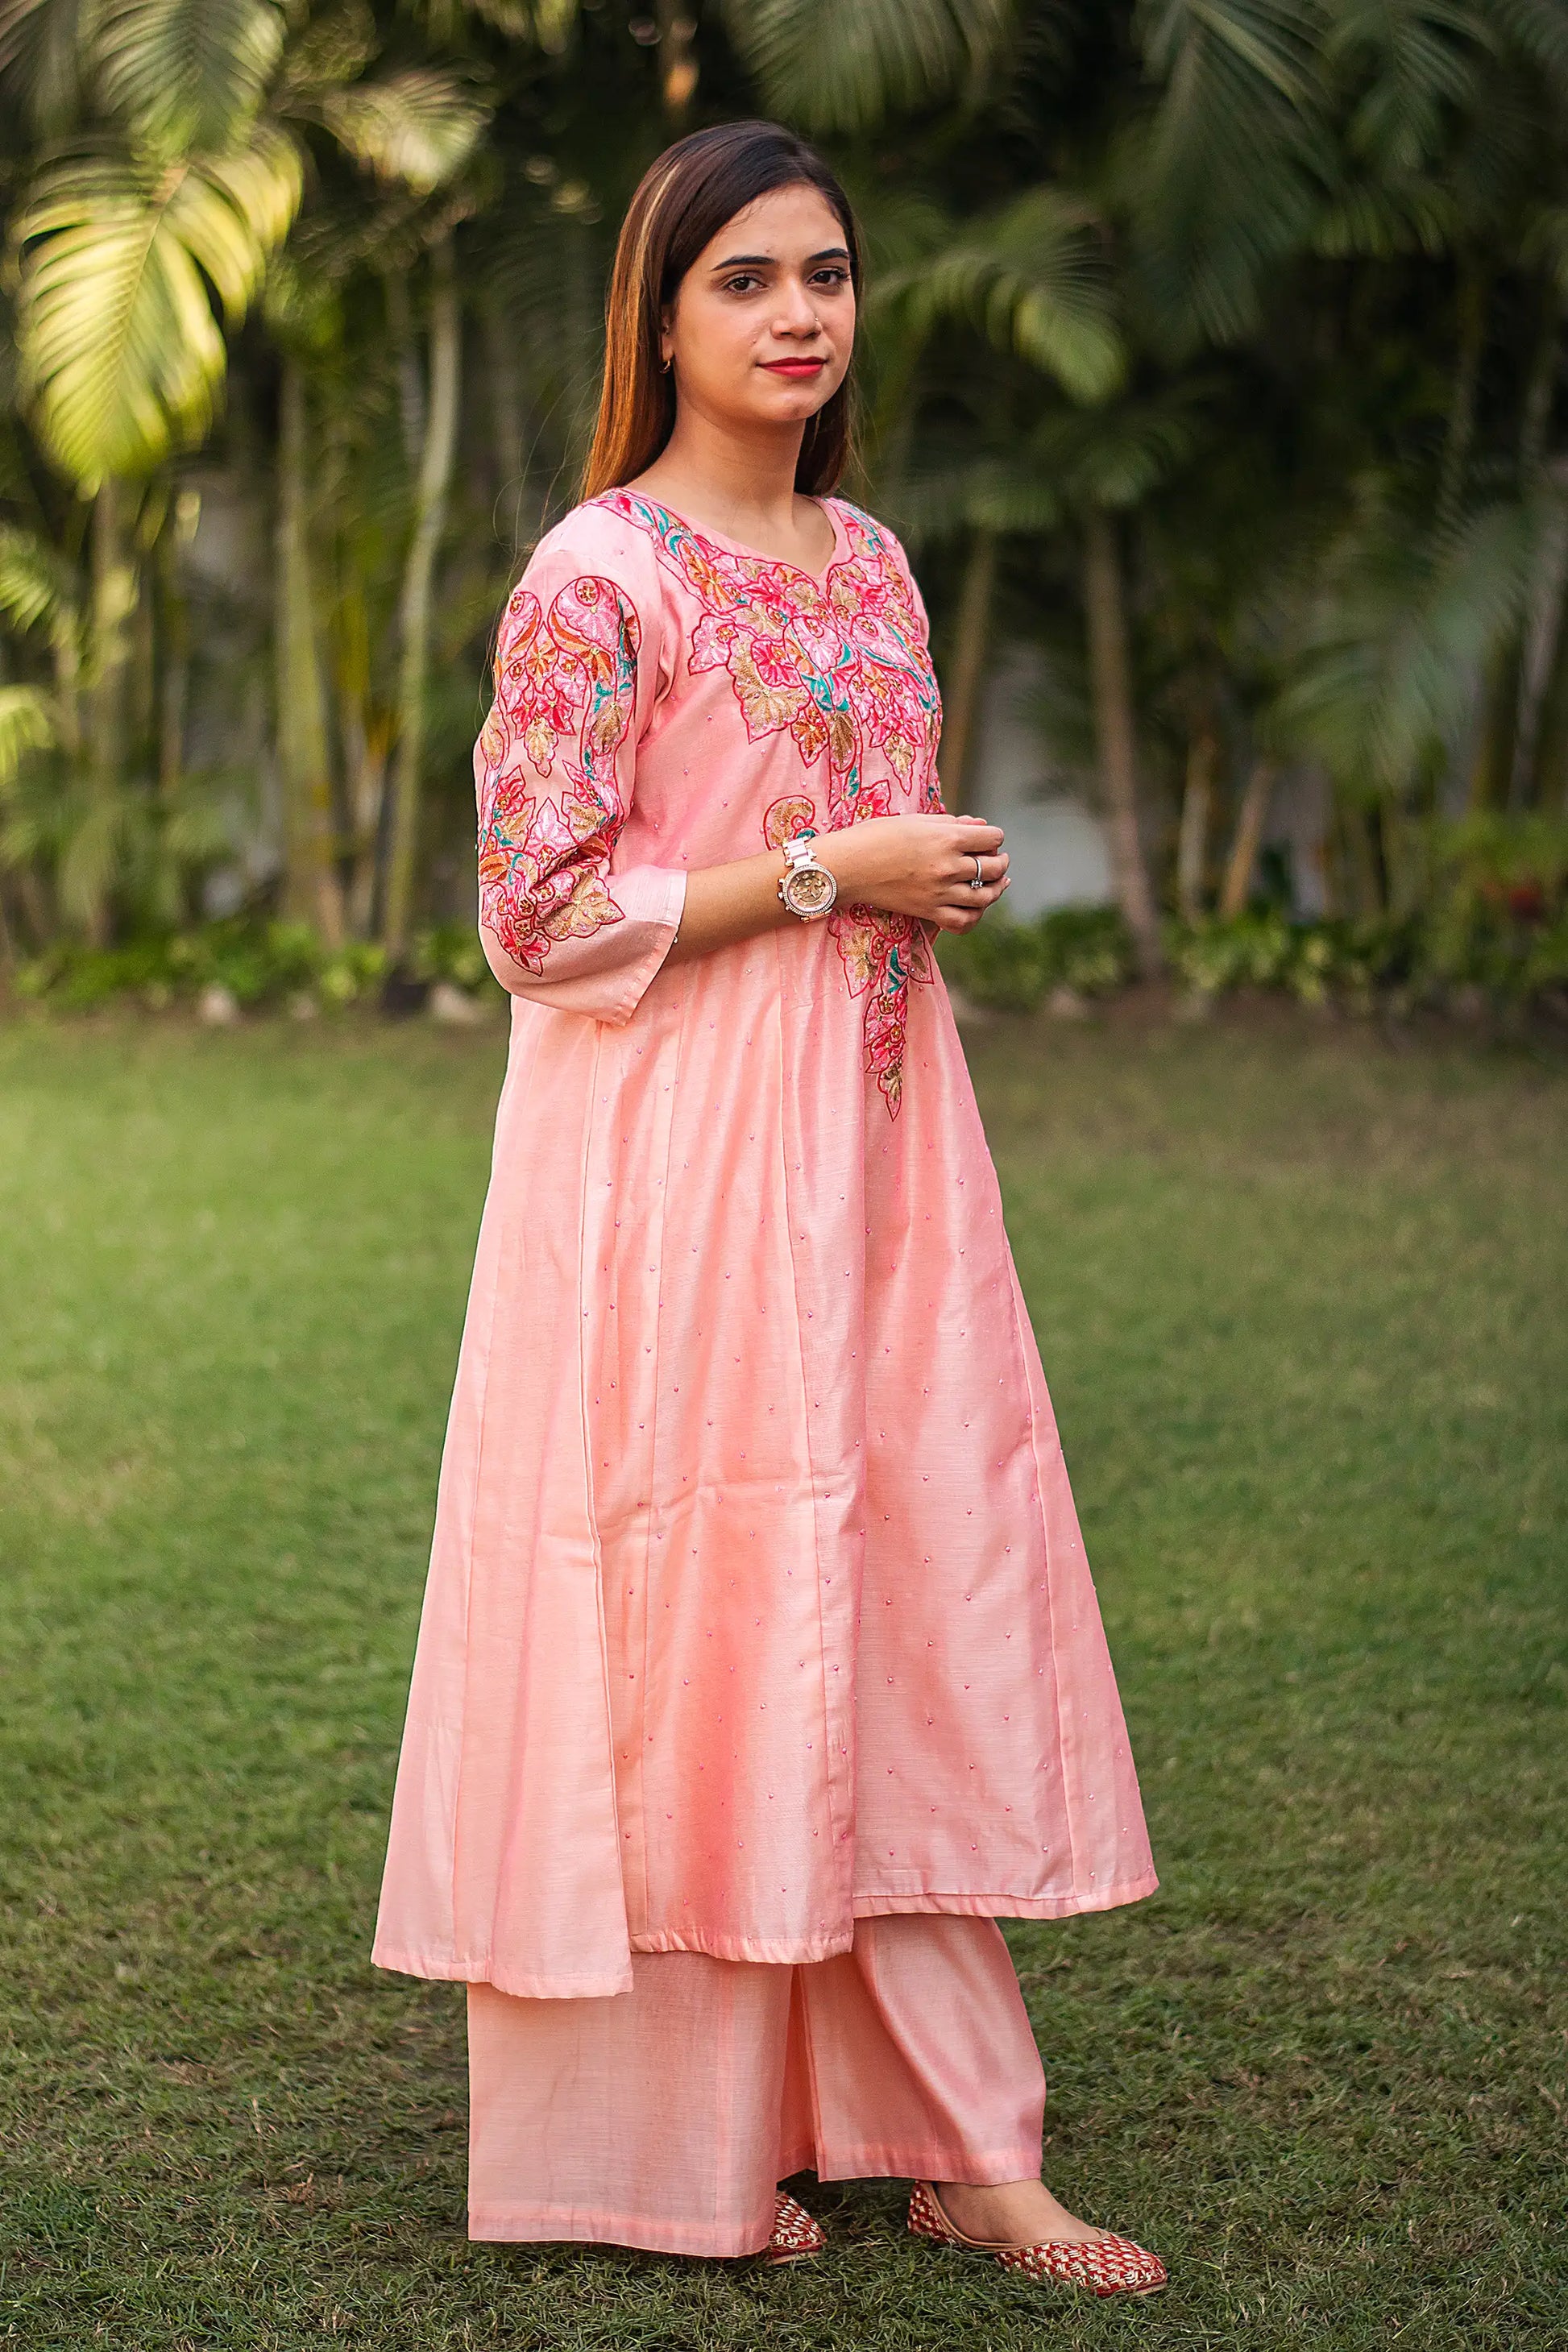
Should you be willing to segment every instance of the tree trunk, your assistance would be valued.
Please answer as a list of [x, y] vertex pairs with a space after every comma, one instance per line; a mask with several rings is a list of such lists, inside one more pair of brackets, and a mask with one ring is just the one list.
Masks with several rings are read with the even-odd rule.
[[447, 231], [433, 247], [428, 412], [417, 484], [415, 524], [405, 563], [399, 612], [401, 654], [398, 692], [398, 733], [394, 761], [392, 823], [384, 930], [387, 949], [395, 961], [406, 955], [410, 937], [422, 784], [433, 576], [443, 529], [455, 451], [459, 389], [461, 322], [451, 235]]
[[401, 270], [390, 268], [382, 272], [390, 340], [394, 352], [401, 425], [406, 460], [411, 470], [418, 466], [426, 429], [425, 393], [416, 346], [406, 277]]
[[1468, 804], [1472, 810], [1503, 809], [1511, 800], [1517, 747], [1523, 653], [1523, 624], [1518, 623], [1487, 666], [1483, 673], [1479, 737], [1469, 779]]
[[498, 510], [507, 516], [509, 548], [515, 550], [525, 542], [523, 510], [529, 487], [526, 415], [515, 340], [500, 305], [491, 299], [483, 304], [481, 319], [496, 471]]
[[94, 501], [90, 542], [91, 586], [88, 764], [95, 792], [108, 797], [119, 788], [123, 774], [128, 648], [125, 625], [134, 603], [134, 579], [123, 548], [121, 486], [110, 477], [100, 484]]
[[82, 673], [82, 635], [79, 614], [74, 609], [61, 614], [52, 632], [51, 650], [60, 745], [73, 770], [79, 764], [83, 747]]
[[563, 222], [564, 264], [560, 345], [568, 388], [566, 448], [568, 472], [579, 478], [587, 454], [595, 420], [593, 392], [600, 369], [600, 337], [603, 307], [596, 249], [586, 224], [579, 217]]
[[1195, 923], [1203, 915], [1208, 828], [1213, 793], [1213, 780], [1217, 749], [1213, 730], [1205, 724], [1194, 732], [1189, 743], [1178, 839], [1176, 879], [1178, 908], [1184, 920]]
[[983, 529], [975, 530], [963, 576], [955, 628], [948, 688], [944, 698], [940, 767], [946, 803], [955, 813], [962, 810], [973, 761], [980, 701], [987, 667], [997, 558], [996, 533]]
[[1346, 802], [1342, 797], [1338, 800], [1338, 829], [1342, 852], [1347, 899], [1354, 901], [1346, 910], [1361, 919], [1376, 919], [1384, 910], [1379, 888], [1377, 868], [1373, 851], [1365, 809], [1359, 804]]
[[[1565, 566], [1564, 520], [1560, 509], [1555, 528], [1548, 533], [1544, 557], [1532, 594], [1531, 611], [1519, 622], [1518, 683], [1514, 712], [1514, 738], [1509, 797], [1510, 806], [1528, 805], [1539, 793], [1536, 751], [1545, 682], [1542, 656], [1553, 640], [1564, 593]], [[1552, 279], [1542, 288], [1540, 328], [1522, 403], [1520, 441], [1520, 485], [1525, 499], [1536, 494], [1552, 479], [1546, 467], [1547, 440], [1561, 368], [1563, 296]]]
[[280, 381], [275, 552], [277, 740], [282, 786], [285, 841], [284, 911], [291, 919], [315, 924], [331, 946], [342, 943], [342, 904], [332, 861], [332, 795], [324, 692], [319, 655], [310, 549], [307, 442], [309, 426], [303, 371], [297, 359], [285, 352]]
[[369, 613], [359, 554], [351, 535], [342, 549], [335, 636], [335, 677], [339, 732], [342, 749], [349, 830], [346, 862], [349, 929], [354, 937], [367, 939], [374, 935], [378, 911], [376, 901], [389, 742], [388, 714], [374, 702]]
[[1563, 593], [1559, 600], [1555, 635], [1544, 682], [1535, 733], [1533, 766], [1535, 803], [1544, 811], [1568, 818], [1568, 593]]
[[1541, 289], [1541, 310], [1536, 343], [1526, 381], [1521, 413], [1520, 446], [1521, 487], [1527, 492], [1536, 485], [1545, 458], [1548, 434], [1561, 366], [1564, 298], [1555, 279], [1548, 278]]
[[1471, 257], [1460, 261], [1457, 294], [1458, 354], [1436, 499], [1436, 518], [1439, 530], [1450, 530], [1458, 522], [1468, 480], [1475, 426], [1476, 398], [1484, 351], [1490, 282], [1485, 268]]
[[159, 795], [167, 802], [177, 795], [184, 777], [185, 718], [188, 697], [190, 650], [189, 606], [182, 580], [178, 530], [165, 528], [159, 543], [159, 626], [161, 667], [158, 687], [157, 769]]
[[[122, 486], [111, 477], [103, 479], [94, 500], [90, 543], [91, 578], [89, 682], [87, 762], [89, 788], [100, 823], [123, 787], [129, 649], [127, 624], [136, 604], [136, 576], [125, 548]], [[86, 887], [84, 910], [89, 940], [97, 947], [109, 941], [112, 877]]]
[[156, 688], [158, 659], [155, 598], [150, 581], [142, 583], [127, 624], [127, 742], [130, 747], [132, 774], [141, 775], [144, 771], [156, 737]]
[[1276, 772], [1273, 762], [1257, 759], [1249, 771], [1239, 805], [1231, 852], [1220, 894], [1218, 911], [1223, 919], [1234, 919], [1245, 912], [1249, 901], [1254, 873]]
[[1121, 562], [1115, 525], [1108, 510], [1091, 506], [1086, 514], [1084, 592], [1099, 762], [1107, 814], [1111, 861], [1121, 908], [1132, 938], [1139, 971], [1144, 978], [1157, 976], [1163, 964], [1157, 917], [1140, 833], [1136, 723], [1132, 698]]

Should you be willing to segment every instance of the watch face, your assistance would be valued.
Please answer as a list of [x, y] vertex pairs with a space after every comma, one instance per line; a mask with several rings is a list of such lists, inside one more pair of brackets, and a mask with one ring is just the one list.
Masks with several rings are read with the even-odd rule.
[[826, 913], [837, 896], [836, 883], [832, 875], [824, 868], [813, 866], [792, 871], [784, 880], [784, 899], [791, 911], [802, 918]]

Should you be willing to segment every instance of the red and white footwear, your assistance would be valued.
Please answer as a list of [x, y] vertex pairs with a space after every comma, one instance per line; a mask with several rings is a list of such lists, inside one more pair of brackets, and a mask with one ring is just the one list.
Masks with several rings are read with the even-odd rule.
[[1123, 2293], [1144, 2296], [1160, 2291], [1167, 2283], [1166, 2268], [1157, 2256], [1125, 2238], [1110, 2232], [1091, 2242], [1049, 2241], [1021, 2246], [973, 2240], [956, 2229], [943, 2211], [931, 2183], [915, 2182], [910, 2198], [908, 2226], [912, 2233], [993, 2256], [1002, 2267], [1038, 2281], [1079, 2286], [1101, 2297]]
[[776, 2266], [814, 2257], [823, 2252], [826, 2244], [826, 2235], [813, 2217], [788, 2193], [781, 2189], [776, 2192], [773, 2233], [763, 2258], [769, 2264]]

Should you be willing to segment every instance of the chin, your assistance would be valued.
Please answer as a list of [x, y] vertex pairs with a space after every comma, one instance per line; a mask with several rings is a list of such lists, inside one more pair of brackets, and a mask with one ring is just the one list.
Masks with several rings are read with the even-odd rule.
[[832, 396], [836, 386], [778, 383], [770, 385], [764, 390], [763, 399], [756, 406], [756, 412], [775, 422], [793, 423], [807, 421], [824, 406]]

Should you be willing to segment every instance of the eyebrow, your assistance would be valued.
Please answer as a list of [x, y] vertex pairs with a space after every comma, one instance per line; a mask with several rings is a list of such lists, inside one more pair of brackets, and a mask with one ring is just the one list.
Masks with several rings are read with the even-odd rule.
[[[777, 266], [777, 256], [763, 254], [741, 254], [731, 256], [713, 266], [716, 271], [740, 267]], [[807, 265], [831, 259], [849, 259], [848, 249], [841, 245], [817, 251], [806, 257]]]

